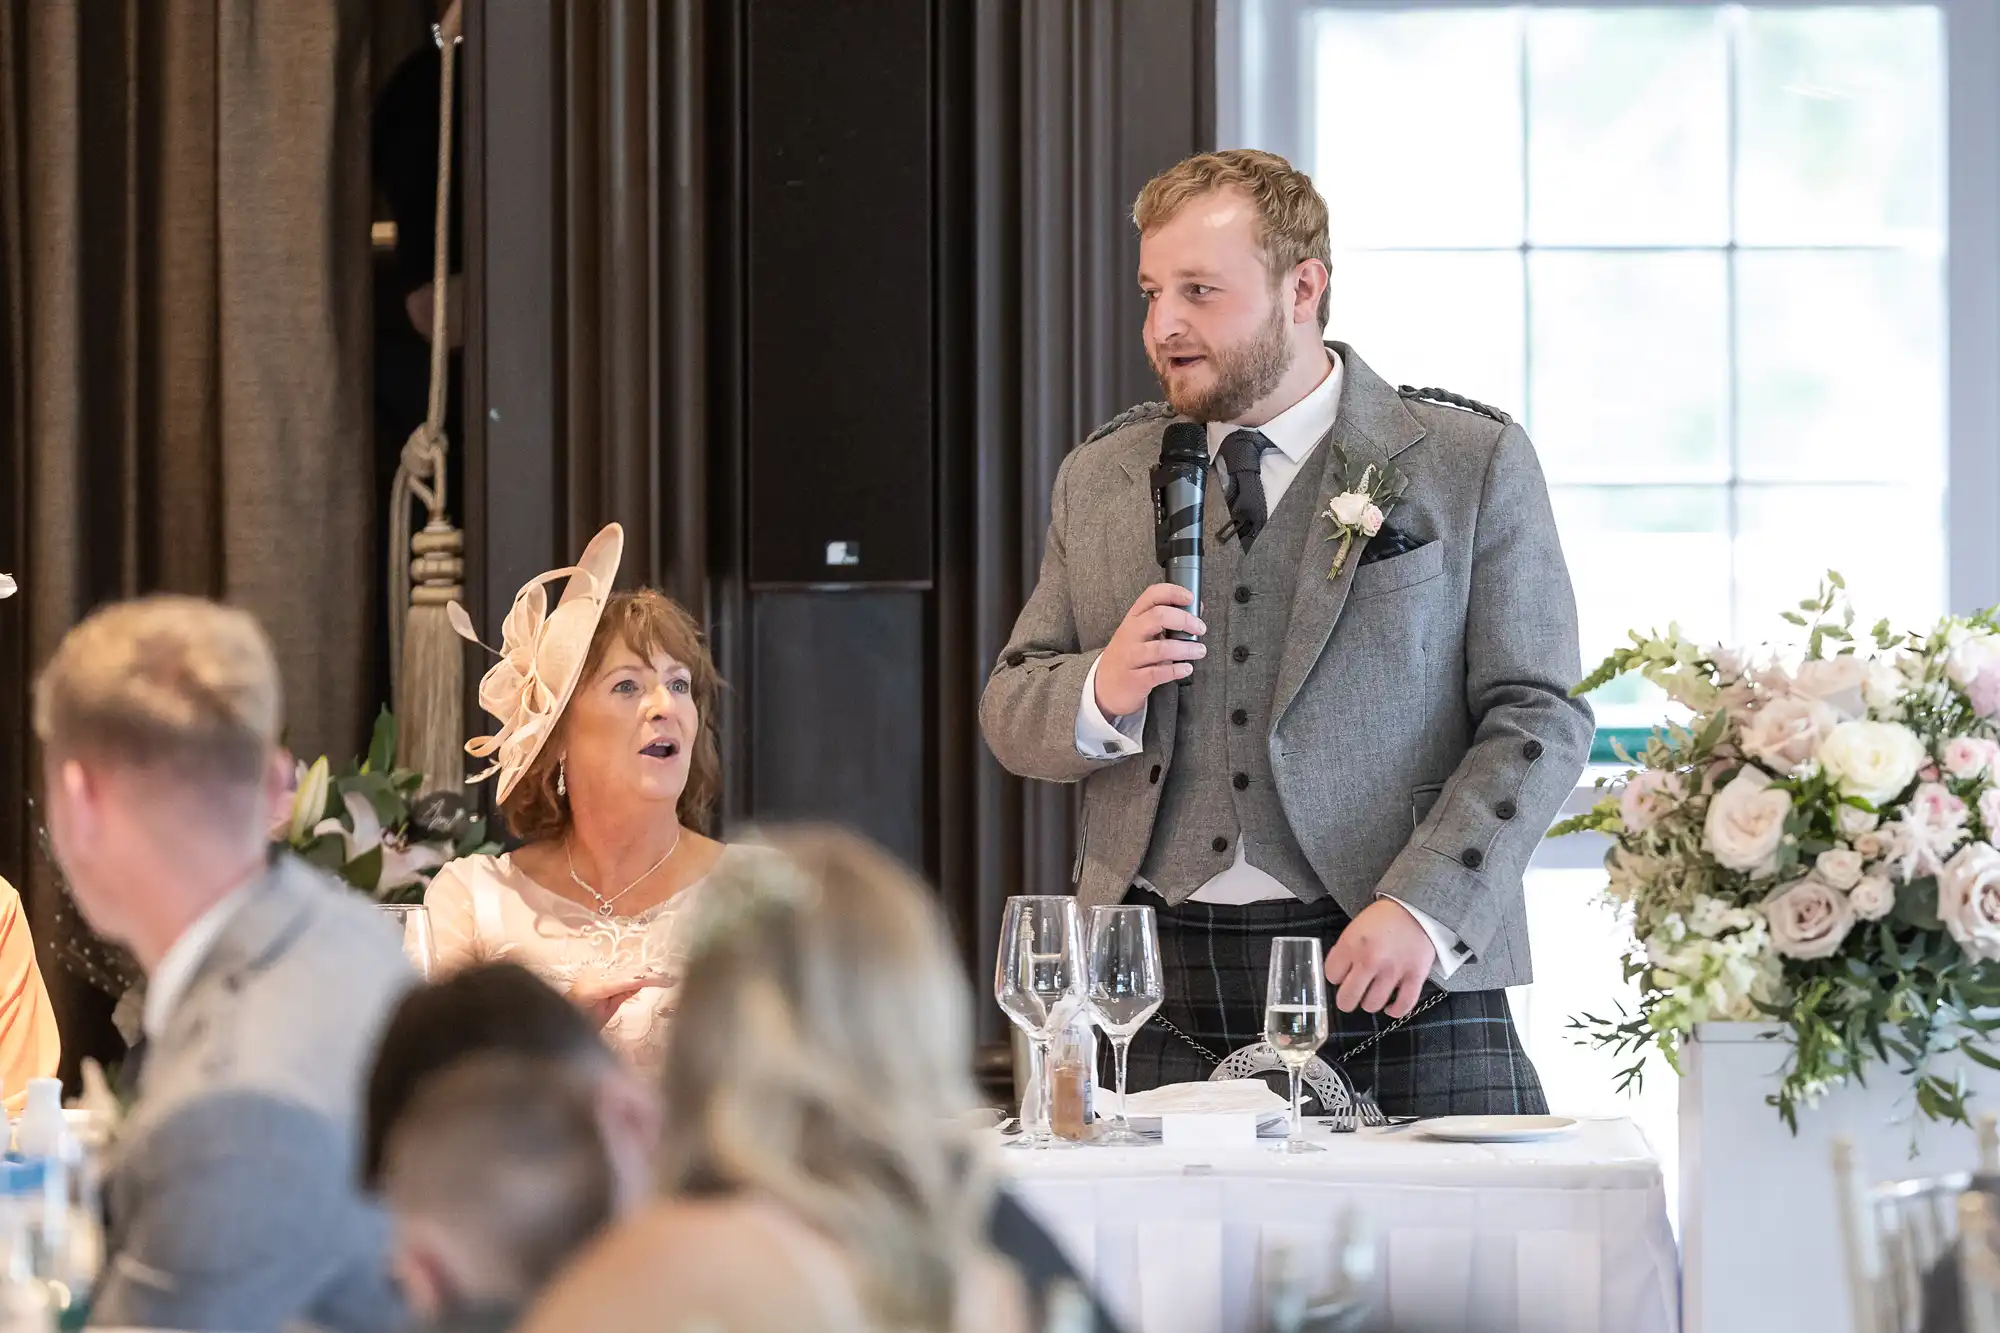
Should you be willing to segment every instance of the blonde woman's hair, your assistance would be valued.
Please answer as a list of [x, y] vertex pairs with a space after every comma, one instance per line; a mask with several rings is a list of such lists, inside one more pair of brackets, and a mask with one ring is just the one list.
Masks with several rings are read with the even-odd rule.
[[250, 613], [197, 598], [161, 595], [115, 604], [95, 612], [67, 634], [35, 684], [34, 723], [37, 736], [53, 755], [82, 757], [149, 771], [171, 772], [176, 784], [211, 794], [251, 795], [260, 791], [281, 730], [282, 694], [274, 651]]
[[931, 892], [915, 876], [862, 838], [834, 828], [802, 828], [768, 836], [769, 848], [744, 848], [705, 887], [666, 1065], [662, 1183], [669, 1196], [748, 1192], [778, 1202], [847, 1253], [860, 1276], [860, 1294], [881, 1328], [942, 1330], [952, 1327], [961, 1277], [984, 1250], [984, 1229], [991, 1193], [960, 1117], [972, 1105], [970, 992]]
[[[1328, 207], [1309, 177], [1276, 154], [1249, 149], [1233, 149], [1201, 154], [1181, 161], [1149, 181], [1138, 195], [1133, 208], [1133, 220], [1142, 237], [1171, 222], [1191, 201], [1220, 191], [1237, 190], [1248, 197], [1256, 209], [1259, 236], [1267, 271], [1274, 286], [1299, 263], [1316, 258], [1331, 271]], [[1322, 294], [1317, 316], [1323, 328], [1330, 318], [1330, 294]]]

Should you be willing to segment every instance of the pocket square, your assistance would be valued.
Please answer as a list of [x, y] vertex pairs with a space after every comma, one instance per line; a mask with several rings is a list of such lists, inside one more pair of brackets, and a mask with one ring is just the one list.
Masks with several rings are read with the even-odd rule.
[[1406, 554], [1428, 544], [1428, 539], [1418, 538], [1391, 525], [1385, 524], [1367, 544], [1360, 557], [1360, 564], [1365, 565]]

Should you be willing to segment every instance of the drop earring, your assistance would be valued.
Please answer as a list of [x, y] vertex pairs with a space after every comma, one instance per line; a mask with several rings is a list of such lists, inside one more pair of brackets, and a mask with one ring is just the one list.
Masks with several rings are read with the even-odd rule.
[[567, 796], [565, 763], [562, 759], [558, 762], [558, 775], [556, 790], [559, 797]]

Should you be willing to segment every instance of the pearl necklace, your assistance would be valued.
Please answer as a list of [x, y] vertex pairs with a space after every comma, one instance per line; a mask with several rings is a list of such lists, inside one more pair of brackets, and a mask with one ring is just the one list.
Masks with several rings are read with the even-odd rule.
[[684, 829], [677, 829], [675, 837], [666, 852], [647, 870], [621, 890], [607, 898], [580, 877], [574, 865], [572, 848], [568, 838], [564, 839], [565, 854], [570, 879], [596, 902], [599, 916], [611, 917], [616, 902], [661, 868], [677, 849]]

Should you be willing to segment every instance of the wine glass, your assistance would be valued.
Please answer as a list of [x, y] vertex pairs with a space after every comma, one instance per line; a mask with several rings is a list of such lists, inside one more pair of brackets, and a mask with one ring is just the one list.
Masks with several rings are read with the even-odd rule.
[[1039, 1113], [1032, 1122], [1023, 1114], [1023, 1133], [1012, 1144], [1023, 1148], [1050, 1148], [1061, 1142], [1052, 1134], [1050, 1045], [1054, 1037], [1070, 1025], [1084, 1002], [1083, 958], [1079, 913], [1073, 896], [1015, 896], [1007, 899], [996, 966], [995, 993], [999, 1006], [1032, 1043], [1042, 1075], [1038, 1084]]
[[1301, 1111], [1301, 1072], [1330, 1035], [1320, 941], [1310, 937], [1279, 937], [1273, 940], [1268, 973], [1265, 1038], [1290, 1076], [1290, 1132], [1281, 1151], [1292, 1153], [1323, 1152], [1321, 1146], [1304, 1141]]
[[395, 921], [400, 932], [405, 954], [424, 981], [434, 980], [436, 968], [436, 950], [427, 907], [421, 904], [383, 904], [381, 909]]
[[1150, 1142], [1131, 1129], [1126, 1115], [1127, 1056], [1131, 1040], [1162, 1004], [1163, 986], [1154, 910], [1147, 906], [1101, 906], [1091, 908], [1089, 922], [1088, 1000], [1094, 1020], [1113, 1045], [1118, 1109], [1113, 1124], [1098, 1134], [1097, 1142], [1110, 1145], [1132, 1145]]

